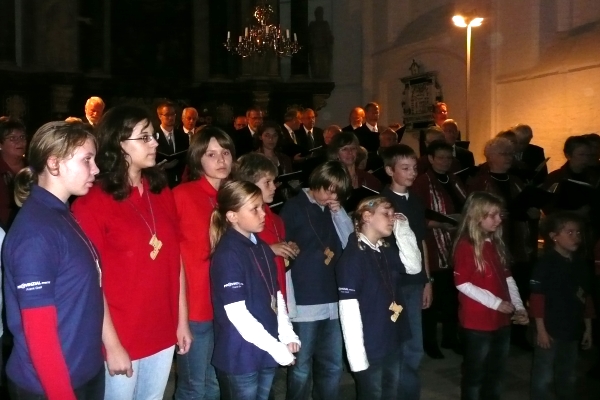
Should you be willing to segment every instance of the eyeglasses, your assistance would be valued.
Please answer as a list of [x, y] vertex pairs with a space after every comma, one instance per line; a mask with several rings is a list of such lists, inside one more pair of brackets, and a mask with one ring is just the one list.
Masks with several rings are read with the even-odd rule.
[[24, 135], [15, 135], [11, 136], [7, 136], [6, 135], [5, 140], [8, 140], [13, 143], [22, 142], [27, 140], [26, 136]]
[[158, 140], [158, 132], [153, 133], [155, 134], [149, 135], [144, 135], [138, 138], [128, 138], [123, 140], [141, 140], [145, 143], [149, 143], [153, 140]]

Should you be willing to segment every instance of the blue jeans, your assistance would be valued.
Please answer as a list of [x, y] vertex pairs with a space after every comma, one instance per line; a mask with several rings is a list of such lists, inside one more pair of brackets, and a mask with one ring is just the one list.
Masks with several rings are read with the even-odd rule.
[[394, 399], [398, 390], [400, 359], [400, 351], [399, 347], [396, 351], [392, 351], [384, 358], [375, 363], [370, 363], [368, 370], [353, 373], [356, 382], [357, 390], [357, 400], [381, 400]]
[[502, 380], [505, 370], [505, 366], [509, 351], [511, 331], [511, 327], [507, 326], [494, 331], [482, 331], [463, 329], [464, 350], [463, 369], [461, 384], [461, 400], [501, 400]]
[[422, 325], [422, 308], [424, 284], [402, 286], [406, 307], [405, 305], [412, 337], [401, 345], [400, 365], [399, 370], [398, 399], [407, 400], [420, 400], [421, 385], [419, 373], [420, 364], [424, 354], [423, 346]]
[[162, 400], [163, 398], [172, 363], [174, 350], [174, 345], [150, 356], [140, 359], [132, 361], [133, 374], [130, 378], [125, 375], [120, 375], [110, 376], [108, 371], [105, 367], [105, 400]]
[[535, 345], [533, 361], [531, 384], [531, 398], [538, 400], [554, 399], [551, 389], [553, 380], [556, 395], [556, 399], [561, 400], [576, 399], [576, 370], [579, 345], [579, 341], [567, 341], [554, 339], [549, 349], [543, 349]]
[[[296, 355], [295, 365], [288, 368], [288, 375], [286, 400], [305, 400], [309, 398], [310, 378], [312, 373], [313, 381], [313, 400], [336, 400], [338, 397], [340, 381], [342, 374], [342, 333], [339, 319], [332, 320], [328, 319], [318, 321], [293, 323], [294, 331], [298, 336], [301, 342], [301, 349]], [[312, 370], [314, 364], [314, 374]]]
[[183, 355], [177, 355], [177, 386], [175, 394], [175, 400], [219, 400], [220, 396], [219, 385], [214, 368], [211, 363], [214, 346], [214, 340], [213, 321], [201, 322], [189, 321], [190, 329], [194, 339], [188, 353]]
[[253, 373], [237, 375], [229, 374], [219, 371], [217, 372], [219, 381], [221, 386], [222, 400], [268, 400], [276, 370], [276, 368], [264, 368], [259, 371]]

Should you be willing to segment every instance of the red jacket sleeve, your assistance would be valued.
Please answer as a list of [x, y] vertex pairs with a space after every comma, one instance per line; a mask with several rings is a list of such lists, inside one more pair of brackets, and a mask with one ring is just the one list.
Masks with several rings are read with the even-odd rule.
[[21, 313], [25, 337], [33, 364], [45, 393], [49, 400], [77, 400], [71, 385], [69, 371], [63, 355], [58, 334], [57, 312], [54, 306], [24, 309]]
[[455, 285], [458, 286], [465, 283], [470, 282], [472, 274], [476, 271], [475, 259], [472, 245], [468, 241], [463, 239], [457, 245], [454, 254], [454, 277]]

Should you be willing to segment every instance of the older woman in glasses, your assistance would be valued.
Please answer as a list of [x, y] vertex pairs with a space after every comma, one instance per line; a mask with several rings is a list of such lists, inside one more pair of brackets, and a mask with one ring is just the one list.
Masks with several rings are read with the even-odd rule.
[[19, 120], [9, 117], [0, 119], [0, 226], [6, 230], [10, 225], [18, 209], [15, 204], [13, 197], [13, 181], [14, 177], [20, 170], [26, 166], [25, 152], [27, 145], [27, 141], [24, 124]]

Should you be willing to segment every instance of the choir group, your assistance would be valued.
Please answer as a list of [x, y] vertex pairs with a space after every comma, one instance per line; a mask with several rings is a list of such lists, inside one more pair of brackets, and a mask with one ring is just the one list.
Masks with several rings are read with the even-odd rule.
[[282, 125], [263, 120], [262, 110], [253, 107], [229, 129], [197, 124], [198, 112], [189, 106], [182, 111], [182, 127], [177, 129], [175, 104], [166, 101], [157, 106], [158, 128], [145, 108], [123, 105], [104, 111], [104, 102], [95, 96], [86, 103], [86, 117], [46, 123], [27, 141], [25, 126], [17, 119], [0, 118], [0, 223], [7, 233], [2, 247], [3, 294], [8, 330], [14, 341], [6, 367], [9, 394], [13, 399], [162, 399], [173, 361], [176, 356], [176, 399], [269, 399], [277, 368], [287, 367], [287, 399], [338, 399], [343, 369], [353, 372], [358, 400], [421, 398], [419, 368], [424, 354], [436, 359], [445, 358], [439, 346], [463, 354], [461, 398], [467, 400], [499, 400], [510, 344], [533, 348], [531, 399], [575, 399], [578, 351], [592, 347], [592, 320], [600, 281], [599, 254], [600, 135], [570, 136], [564, 144], [565, 165], [548, 175], [543, 149], [531, 144], [533, 129], [521, 124], [501, 132], [485, 144], [485, 163], [477, 166], [444, 102], [432, 105], [434, 125], [423, 130], [419, 143], [407, 146], [403, 126], [378, 127], [380, 107], [375, 103], [351, 110], [349, 126], [318, 129], [313, 109], [287, 111]]

